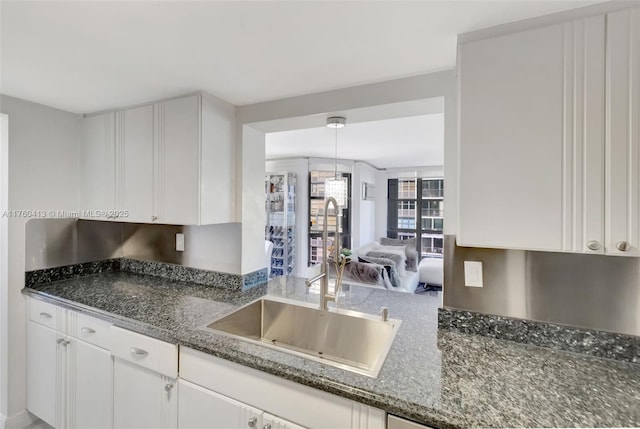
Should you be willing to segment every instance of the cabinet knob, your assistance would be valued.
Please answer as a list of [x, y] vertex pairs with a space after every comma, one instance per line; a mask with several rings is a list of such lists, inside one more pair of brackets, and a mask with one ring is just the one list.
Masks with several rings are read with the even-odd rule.
[[64, 342], [64, 338], [58, 338], [56, 341], [57, 344], [62, 344]]
[[268, 423], [264, 425], [263, 428], [264, 429], [272, 429], [272, 425], [269, 423]]
[[251, 417], [247, 422], [249, 427], [255, 427], [255, 426], [257, 423], [257, 418], [255, 417]]
[[588, 249], [595, 251], [595, 250], [599, 250], [601, 246], [599, 242], [595, 240], [590, 240], [592, 241], [588, 241], [587, 244], [586, 243]]
[[70, 341], [65, 339], [62, 343], [63, 346], [66, 347], [70, 344]]
[[625, 252], [631, 249], [631, 245], [627, 242], [625, 241], [621, 241], [616, 244], [616, 248], [620, 251]]
[[131, 347], [130, 350], [131, 354], [132, 354], [135, 356], [143, 357], [148, 355], [148, 352], [142, 349], [135, 347]]
[[151, 220], [154, 221], [155, 221], [159, 218], [156, 216], [151, 216]]
[[167, 392], [171, 391], [174, 386], [173, 383], [169, 383], [164, 386], [165, 391]]

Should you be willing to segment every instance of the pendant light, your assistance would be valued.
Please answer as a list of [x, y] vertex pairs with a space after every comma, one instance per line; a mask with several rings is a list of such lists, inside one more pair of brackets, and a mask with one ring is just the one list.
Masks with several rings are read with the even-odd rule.
[[327, 127], [335, 129], [335, 165], [334, 178], [325, 179], [325, 198], [331, 197], [335, 198], [338, 204], [342, 208], [347, 208], [348, 198], [347, 179], [338, 174], [338, 128], [344, 128], [346, 124], [346, 118], [344, 117], [335, 116], [327, 118]]

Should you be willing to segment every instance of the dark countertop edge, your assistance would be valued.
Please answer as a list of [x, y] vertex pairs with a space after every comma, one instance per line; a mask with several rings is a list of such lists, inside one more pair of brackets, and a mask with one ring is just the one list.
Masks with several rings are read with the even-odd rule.
[[[296, 368], [289, 370], [288, 366], [266, 360], [257, 361], [252, 355], [237, 351], [233, 354], [220, 350], [203, 347], [202, 345], [180, 340], [176, 336], [165, 330], [149, 324], [101, 310], [72, 301], [45, 293], [25, 286], [20, 293], [26, 296], [38, 299], [112, 323], [116, 326], [131, 330], [142, 335], [145, 335], [180, 346], [189, 348], [282, 378], [303, 385], [383, 410], [387, 413], [425, 425], [436, 427], [442, 429], [458, 429], [469, 427], [469, 418], [447, 413], [441, 410], [437, 410], [395, 398], [385, 396], [365, 390], [354, 388]], [[406, 402], [406, 408], [391, 405], [390, 401], [396, 402], [401, 401]], [[486, 427], [481, 422], [474, 422], [473, 427]], [[262, 366], [256, 362], [263, 362]]]

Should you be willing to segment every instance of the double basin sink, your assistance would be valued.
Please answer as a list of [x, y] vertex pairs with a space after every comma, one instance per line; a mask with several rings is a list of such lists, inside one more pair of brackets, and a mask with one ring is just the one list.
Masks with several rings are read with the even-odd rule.
[[261, 298], [211, 323], [206, 327], [233, 337], [248, 341], [371, 377], [377, 378], [402, 321], [395, 319], [383, 320], [379, 317], [353, 311], [338, 309], [322, 310], [307, 304], [267, 298]]

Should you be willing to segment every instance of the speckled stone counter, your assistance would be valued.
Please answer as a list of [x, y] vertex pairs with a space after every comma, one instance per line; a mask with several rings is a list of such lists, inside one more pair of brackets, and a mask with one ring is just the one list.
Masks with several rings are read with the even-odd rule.
[[374, 379], [215, 333], [203, 327], [218, 317], [265, 294], [308, 302], [318, 303], [318, 295], [305, 287], [302, 279], [278, 279], [244, 292], [204, 286], [137, 274], [118, 272], [106, 272], [96, 275], [36, 285], [23, 289], [25, 293], [109, 320], [120, 326], [199, 350], [297, 382], [383, 409], [391, 413], [434, 427], [640, 427], [640, 365], [584, 356], [533, 346], [452, 331], [438, 331], [438, 310], [442, 296], [435, 292], [431, 295], [413, 295], [368, 288], [351, 287], [339, 301], [339, 307], [375, 314], [383, 306], [388, 306], [391, 317], [404, 320], [378, 379]]

